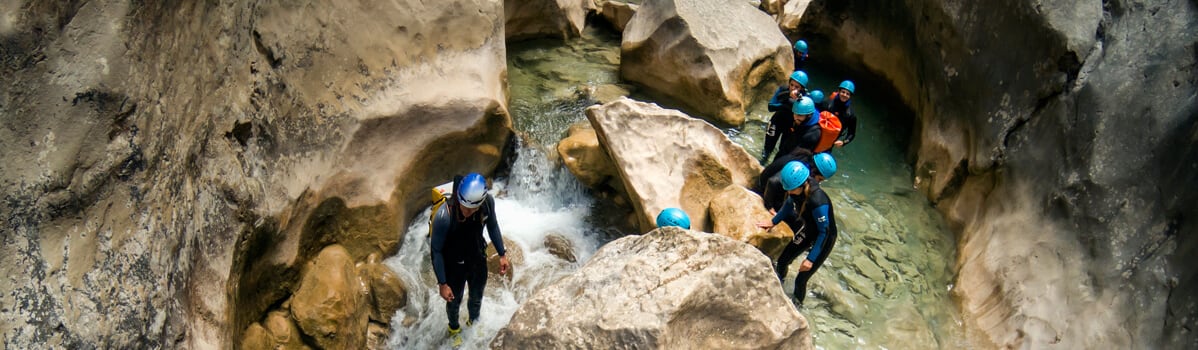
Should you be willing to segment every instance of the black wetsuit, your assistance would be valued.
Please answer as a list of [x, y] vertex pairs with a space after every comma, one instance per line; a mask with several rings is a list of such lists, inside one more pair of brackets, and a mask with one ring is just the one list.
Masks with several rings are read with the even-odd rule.
[[[788, 196], [786, 202], [771, 221], [775, 224], [786, 220], [792, 229], [796, 230], [796, 238], [798, 238], [798, 231], [802, 229], [803, 237], [785, 247], [778, 260], [776, 271], [780, 279], [784, 279], [788, 271], [789, 265], [804, 251], [811, 248], [805, 260], [812, 261], [812, 268], [797, 275], [795, 282], [794, 295], [800, 304], [805, 299], [807, 283], [812, 275], [819, 269], [827, 258], [835, 244], [837, 233], [834, 211], [830, 199], [818, 184], [813, 183], [809, 196], [805, 198], [797, 196]], [[791, 224], [789, 219], [799, 218], [803, 219], [797, 225]], [[806, 201], [806, 204], [799, 204], [794, 201]]]
[[821, 130], [818, 124], [818, 114], [814, 114], [804, 123], [796, 126], [791, 108], [793, 104], [785, 94], [790, 94], [786, 88], [779, 88], [769, 105], [769, 109], [775, 112], [766, 131], [766, 136], [760, 161], [762, 165], [766, 164], [776, 144], [779, 155], [784, 155], [793, 151], [797, 146], [813, 151], [818, 144], [821, 136]]
[[[481, 302], [488, 274], [484, 250], [487, 244], [482, 235], [484, 225], [498, 254], [503, 257], [506, 253], [494, 210], [494, 200], [488, 193], [483, 204], [470, 217], [462, 217], [456, 195], [449, 198], [434, 214], [430, 246], [433, 267], [438, 284], [448, 284], [455, 298], [445, 305], [450, 329], [460, 329], [459, 314], [464, 288], [468, 284], [470, 288], [469, 299], [467, 306], [470, 320], [477, 320], [481, 310]], [[460, 179], [455, 179], [454, 193], [456, 193]]]
[[844, 145], [851, 143], [855, 137], [858, 122], [857, 117], [851, 107], [852, 98], [847, 102], [842, 102], [838, 97], [838, 93], [834, 93], [831, 100], [826, 105], [828, 111], [836, 115], [839, 119], [842, 125], [842, 129], [838, 139], [844, 142]]
[[763, 197], [763, 201], [766, 209], [776, 210], [780, 209], [786, 196], [785, 192], [782, 188], [780, 180], [777, 174], [783, 169], [785, 165], [791, 161], [801, 161], [810, 168], [813, 166], [811, 152], [796, 150], [790, 153], [775, 157], [774, 161], [764, 168], [757, 185], [753, 190]]

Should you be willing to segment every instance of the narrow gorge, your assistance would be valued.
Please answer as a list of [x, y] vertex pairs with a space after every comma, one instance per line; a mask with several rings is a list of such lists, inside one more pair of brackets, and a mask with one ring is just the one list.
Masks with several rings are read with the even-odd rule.
[[[481, 323], [467, 338], [469, 348], [609, 347], [772, 348], [1198, 348], [1198, 279], [1187, 257], [1194, 254], [1198, 118], [1198, 2], [1181, 0], [1123, 1], [800, 0], [725, 1], [492, 0], [303, 2], [263, 1], [174, 2], [13, 0], [0, 2], [0, 257], [0, 344], [11, 349], [108, 348], [445, 348], [444, 308], [430, 281], [427, 240], [429, 189], [459, 174], [478, 171], [490, 177], [517, 274], [491, 278]], [[873, 139], [848, 148], [843, 173], [829, 183], [845, 233], [831, 266], [817, 274], [811, 307], [794, 308], [767, 268], [790, 233], [752, 229], [753, 220], [769, 216], [744, 187], [762, 171], [756, 161], [768, 92], [785, 82], [793, 61], [789, 45], [801, 38], [811, 43], [813, 80], [824, 87], [850, 75], [862, 85], [863, 126]], [[696, 231], [654, 230], [650, 215], [675, 204], [694, 214]]]

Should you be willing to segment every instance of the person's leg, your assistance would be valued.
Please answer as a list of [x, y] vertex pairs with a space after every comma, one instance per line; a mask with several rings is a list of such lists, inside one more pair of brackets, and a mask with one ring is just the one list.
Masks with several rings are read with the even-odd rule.
[[837, 237], [836, 235], [831, 235], [825, 240], [823, 250], [824, 254], [815, 260], [811, 269], [807, 271], [801, 272], [796, 276], [794, 291], [794, 295], [800, 305], [801, 305], [806, 295], [806, 287], [809, 280], [814, 273], [819, 269], [830, 254]]
[[460, 329], [459, 317], [461, 304], [464, 297], [463, 293], [467, 277], [467, 271], [460, 265], [453, 263], [446, 263], [446, 281], [450, 288], [454, 296], [454, 300], [446, 302], [446, 312], [449, 324], [449, 328], [452, 330]]
[[469, 286], [469, 298], [467, 305], [470, 324], [474, 323], [480, 316], [482, 300], [486, 285], [488, 274], [486, 263], [481, 263], [470, 267]]
[[776, 273], [780, 281], [784, 280], [790, 265], [805, 249], [801, 244], [803, 242], [791, 242], [786, 245], [780, 255], [775, 268]]

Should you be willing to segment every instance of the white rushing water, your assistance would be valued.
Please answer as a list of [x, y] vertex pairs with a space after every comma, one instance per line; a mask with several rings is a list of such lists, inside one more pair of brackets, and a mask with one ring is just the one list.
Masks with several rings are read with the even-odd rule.
[[[495, 182], [491, 192], [496, 198], [496, 214], [503, 237], [516, 245], [507, 249], [522, 251], [523, 263], [518, 263], [512, 253], [513, 275], [511, 282], [492, 276], [486, 287], [479, 322], [463, 330], [463, 349], [487, 348], [500, 329], [506, 325], [520, 304], [536, 290], [573, 272], [594, 253], [599, 245], [599, 231], [587, 224], [594, 201], [570, 173], [547, 159], [542, 149], [521, 146], [512, 168], [509, 180]], [[400, 275], [408, 288], [409, 304], [392, 318], [393, 330], [388, 342], [389, 347], [395, 349], [416, 349], [449, 348], [445, 303], [439, 296], [429, 256], [428, 226], [429, 210], [425, 209], [406, 230], [402, 246], [398, 254], [384, 262]], [[576, 261], [572, 263], [551, 253], [544, 243], [547, 236], [557, 234], [570, 242]], [[468, 313], [463, 301], [461, 314], [463, 326]]]

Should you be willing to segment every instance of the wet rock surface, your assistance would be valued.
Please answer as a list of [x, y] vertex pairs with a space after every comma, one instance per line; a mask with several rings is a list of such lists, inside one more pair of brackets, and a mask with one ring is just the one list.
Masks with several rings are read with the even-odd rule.
[[[31, 2], [13, 10], [0, 26], [5, 48], [0, 56], [0, 111], [2, 118], [0, 157], [4, 164], [26, 164], [0, 168], [3, 234], [0, 293], [0, 318], [5, 348], [77, 348], [100, 344], [116, 348], [230, 348], [242, 342], [241, 334], [297, 289], [303, 265], [325, 246], [342, 242], [356, 261], [373, 252], [394, 253], [396, 232], [428, 198], [424, 189], [456, 173], [494, 168], [510, 132], [506, 105], [501, 2], [466, 0], [427, 5], [412, 1], [357, 5], [343, 4], [229, 3]], [[317, 208], [339, 201], [340, 213], [378, 223], [329, 221]], [[449, 157], [455, 165], [429, 167]]]
[[1187, 333], [1198, 321], [1194, 293], [1184, 293], [1197, 283], [1195, 269], [1183, 260], [1195, 251], [1194, 227], [1178, 219], [1194, 214], [1192, 186], [1178, 185], [1195, 180], [1191, 169], [1198, 161], [1191, 137], [1198, 109], [1194, 97], [1195, 7], [1180, 1], [1111, 2], [1060, 2], [1024, 1], [1008, 4], [909, 1], [881, 4], [865, 1], [846, 1], [811, 7], [799, 28], [837, 62], [859, 62], [891, 83], [918, 113], [917, 134], [911, 150], [916, 156], [916, 185], [936, 203], [961, 235], [958, 289], [973, 332], [997, 347], [1192, 347], [1197, 345]]
[[753, 247], [722, 236], [670, 227], [610, 242], [599, 250], [587, 264], [573, 274], [540, 290], [525, 302], [490, 345], [500, 348], [706, 348], [743, 349], [770, 348], [813, 349], [807, 321], [797, 312], [776, 282], [770, 262]]
[[683, 108], [690, 114], [721, 124], [737, 126], [743, 124], [746, 108], [753, 102], [768, 98], [772, 88], [784, 83], [793, 65], [791, 47], [769, 16], [745, 2], [735, 1], [666, 0], [642, 3], [624, 30], [621, 51], [620, 75], [626, 80], [644, 86], [650, 94]]

